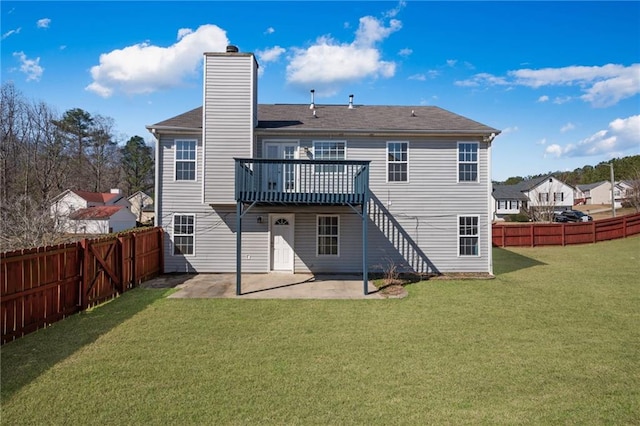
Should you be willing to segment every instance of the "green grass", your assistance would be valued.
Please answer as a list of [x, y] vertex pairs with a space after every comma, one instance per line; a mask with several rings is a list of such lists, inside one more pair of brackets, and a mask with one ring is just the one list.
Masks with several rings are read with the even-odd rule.
[[1, 347], [2, 425], [149, 424], [408, 424], [639, 424], [640, 416], [640, 237], [589, 245], [506, 250], [495, 249], [496, 280], [428, 281], [410, 285], [408, 298], [380, 300], [305, 300], [167, 299], [168, 290], [136, 289], [110, 302]]

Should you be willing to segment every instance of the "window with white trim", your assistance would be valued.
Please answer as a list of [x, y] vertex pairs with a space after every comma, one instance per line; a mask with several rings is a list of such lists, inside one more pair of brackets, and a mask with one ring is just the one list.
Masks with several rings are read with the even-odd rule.
[[554, 192], [554, 202], [563, 202], [564, 200], [564, 193], [562, 192]]
[[196, 181], [196, 150], [197, 140], [175, 140], [175, 181]]
[[339, 256], [339, 216], [335, 215], [317, 215], [317, 250], [316, 252], [318, 256]]
[[[343, 141], [313, 141], [313, 148], [314, 152], [313, 157], [316, 160], [346, 160], [346, 143]], [[314, 169], [315, 173], [344, 173], [344, 165], [324, 164], [320, 165], [316, 165]]]
[[549, 193], [547, 192], [542, 192], [538, 193], [538, 201], [542, 203], [546, 203], [549, 202]]
[[458, 216], [459, 224], [458, 225], [459, 251], [459, 256], [479, 256], [479, 228], [478, 224], [479, 220], [479, 216]]
[[195, 215], [191, 214], [176, 214], [174, 217], [173, 230], [174, 248], [173, 255], [194, 255], [195, 224]]
[[408, 182], [408, 142], [387, 142], [387, 182]]
[[479, 144], [476, 142], [458, 142], [458, 182], [478, 182], [478, 148]]

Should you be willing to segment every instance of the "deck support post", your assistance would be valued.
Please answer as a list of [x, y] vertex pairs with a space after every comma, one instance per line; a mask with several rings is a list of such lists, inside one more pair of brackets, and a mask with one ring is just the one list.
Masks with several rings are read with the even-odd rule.
[[242, 204], [239, 200], [237, 203], [236, 228], [236, 295], [239, 296], [241, 295], [241, 269], [242, 257], [241, 259], [242, 251], [242, 240], [241, 236], [242, 222]]
[[362, 205], [362, 256], [363, 278], [363, 283], [364, 295], [368, 295], [368, 236], [367, 232], [368, 224], [368, 192], [365, 192], [365, 197], [364, 201]]

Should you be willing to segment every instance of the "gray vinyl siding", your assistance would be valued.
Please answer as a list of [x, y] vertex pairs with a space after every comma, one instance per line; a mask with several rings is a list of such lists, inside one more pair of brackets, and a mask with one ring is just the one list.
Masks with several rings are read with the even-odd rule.
[[207, 54], [205, 58], [204, 109], [204, 141], [205, 151], [204, 160], [206, 175], [204, 187], [204, 202], [216, 204], [234, 204], [234, 157], [251, 157], [251, 145], [253, 138], [253, 129], [256, 122], [256, 65], [253, 55], [223, 55]]
[[[425, 273], [440, 272], [490, 272], [490, 254], [488, 250], [490, 207], [488, 189], [489, 169], [487, 143], [479, 142], [479, 182], [458, 182], [457, 153], [459, 138], [431, 140], [411, 138], [394, 137], [385, 139], [349, 138], [335, 138], [346, 141], [346, 155], [348, 160], [371, 160], [370, 185], [372, 200], [369, 207], [369, 268], [373, 271], [383, 269], [390, 261], [405, 270], [412, 270]], [[355, 213], [341, 218], [340, 229], [348, 229], [341, 237], [341, 253], [347, 256], [336, 263], [327, 258], [305, 261], [296, 257], [296, 271], [304, 271], [311, 263], [314, 268], [333, 270], [337, 272], [361, 272], [361, 221]], [[409, 181], [387, 183], [386, 144], [388, 140], [409, 142]], [[479, 216], [479, 256], [458, 256], [458, 216]], [[315, 229], [309, 225], [315, 218], [316, 207], [309, 207], [314, 213], [310, 216], [296, 214], [296, 241], [300, 239], [302, 245], [296, 244], [296, 253], [304, 253], [304, 259], [312, 259], [308, 253], [315, 251]], [[314, 140], [327, 140], [323, 137], [311, 138], [277, 138], [271, 135], [258, 138], [254, 149], [259, 157], [262, 153], [263, 140], [277, 139], [299, 142], [301, 159], [305, 156], [305, 147], [312, 148]]]

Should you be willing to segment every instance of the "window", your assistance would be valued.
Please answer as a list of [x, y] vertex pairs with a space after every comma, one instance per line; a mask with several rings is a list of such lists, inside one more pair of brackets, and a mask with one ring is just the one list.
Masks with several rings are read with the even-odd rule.
[[408, 182], [408, 159], [407, 155], [408, 151], [408, 142], [387, 142], [387, 166], [388, 182]]
[[478, 143], [472, 142], [458, 142], [458, 182], [478, 182]]
[[196, 181], [196, 140], [175, 140], [175, 180], [180, 181], [184, 180], [189, 181]]
[[330, 216], [317, 216], [317, 256], [339, 256], [339, 216], [332, 215]]
[[[345, 141], [317, 141], [313, 143], [314, 155], [314, 160], [345, 160]], [[316, 165], [314, 169], [316, 173], [333, 173], [337, 172], [342, 173], [344, 172], [344, 165], [330, 164], [325, 164], [321, 165]]]
[[478, 224], [479, 216], [461, 216], [458, 218], [459, 222], [459, 256], [479, 256], [479, 245]]
[[173, 229], [174, 243], [174, 255], [194, 255], [194, 240], [195, 230], [194, 228], [195, 216], [191, 214], [187, 215], [174, 215], [174, 225]]
[[554, 195], [554, 202], [560, 202], [564, 201], [564, 193], [562, 192], [555, 192]]
[[538, 194], [538, 198], [539, 202], [544, 203], [549, 202], [549, 193], [545, 192], [542, 192]]

